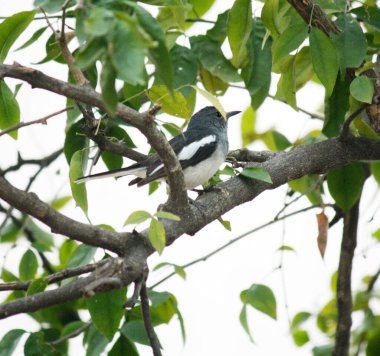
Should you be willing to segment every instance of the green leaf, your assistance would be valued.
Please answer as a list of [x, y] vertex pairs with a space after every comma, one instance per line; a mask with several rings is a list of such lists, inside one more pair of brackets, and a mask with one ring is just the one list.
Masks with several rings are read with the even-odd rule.
[[350, 12], [354, 14], [358, 17], [358, 19], [366, 22], [370, 25], [374, 27], [379, 31], [380, 31], [380, 10], [378, 7], [374, 6], [367, 6], [367, 3], [366, 5], [352, 9]]
[[158, 104], [162, 106], [162, 110], [168, 114], [171, 115], [188, 119], [192, 116], [186, 100], [182, 93], [178, 91], [174, 91], [172, 94], [168, 91], [167, 87], [163, 85], [153, 86], [147, 91], [148, 98], [153, 102]]
[[41, 248], [45, 251], [51, 251], [51, 249], [54, 245], [54, 241], [52, 235], [47, 232], [39, 227], [33, 220], [29, 219], [25, 222], [25, 227], [32, 232], [36, 243], [38, 243]]
[[38, 264], [37, 258], [33, 251], [29, 249], [24, 254], [21, 259], [19, 267], [19, 272], [20, 280], [22, 281], [26, 281], [30, 280], [34, 278], [37, 272]]
[[350, 85], [349, 90], [350, 88], [350, 93], [356, 100], [370, 104], [372, 103], [372, 100], [374, 92], [374, 84], [371, 79], [365, 76], [360, 76], [356, 78], [355, 78]]
[[83, 29], [85, 33], [94, 36], [103, 36], [110, 32], [112, 26], [115, 18], [113, 12], [104, 8], [100, 6], [96, 6], [91, 8], [88, 15], [85, 20]]
[[83, 266], [91, 262], [97, 250], [97, 247], [90, 246], [85, 244], [80, 244], [76, 249], [74, 253], [72, 254], [67, 263], [67, 268], [73, 268]]
[[123, 355], [134, 356], [139, 356], [139, 354], [136, 347], [133, 342], [132, 342], [127, 338], [122, 335], [117, 339], [117, 340], [110, 351], [108, 352], [107, 356], [119, 356]]
[[18, 235], [22, 232], [20, 228], [21, 227], [19, 227], [12, 223], [9, 223], [2, 228], [0, 238], [0, 243], [5, 243], [9, 242], [14, 243], [17, 239]]
[[65, 325], [62, 330], [61, 335], [62, 336], [64, 336], [70, 334], [74, 332], [85, 325], [86, 324], [82, 321], [74, 321]]
[[145, 211], [141, 210], [137, 211], [132, 212], [126, 220], [123, 226], [131, 224], [139, 224], [151, 218], [152, 217], [151, 214]]
[[83, 210], [86, 215], [88, 210], [87, 192], [85, 184], [79, 184], [75, 183], [75, 180], [83, 176], [84, 176], [83, 164], [84, 156], [84, 151], [76, 151], [72, 157], [70, 163], [70, 172], [69, 172], [71, 191], [72, 191], [72, 195], [77, 205]]
[[65, 196], [58, 198], [52, 201], [50, 205], [51, 205], [52, 208], [56, 210], [60, 210], [64, 207], [65, 207], [67, 203], [69, 203], [72, 198], [71, 196]]
[[157, 251], [160, 255], [161, 255], [163, 251], [166, 244], [166, 240], [165, 231], [163, 224], [159, 221], [153, 218], [152, 219], [148, 231], [149, 239], [152, 245]]
[[376, 356], [379, 354], [380, 348], [380, 330], [378, 326], [377, 327], [377, 328], [369, 332], [367, 337], [368, 342], [366, 350], [366, 356]]
[[3, 337], [0, 343], [0, 356], [8, 356], [12, 355], [18, 344], [18, 343], [25, 332], [25, 330], [19, 329], [15, 329], [6, 333]]
[[126, 299], [126, 288], [122, 288], [120, 289], [116, 289], [109, 292], [97, 294], [87, 300], [87, 305], [92, 321], [99, 332], [105, 336], [110, 342], [119, 327], [119, 325], [124, 313], [123, 305]]
[[252, 32], [247, 46], [248, 54], [248, 60], [246, 65], [242, 70], [241, 74], [247, 89], [252, 97], [252, 106], [256, 109], [260, 106], [265, 99], [268, 93], [271, 80], [272, 60], [272, 49], [271, 51], [272, 41], [270, 37], [265, 40], [265, 29], [260, 19], [255, 19]]
[[278, 27], [278, 23], [277, 18], [279, 11], [279, 0], [269, 0], [267, 1], [266, 1], [263, 7], [261, 15], [262, 21], [266, 28], [270, 31], [272, 36], [275, 37], [280, 33]]
[[170, 91], [173, 89], [173, 68], [169, 52], [166, 46], [165, 35], [163, 30], [160, 25], [157, 21], [150, 13], [140, 6], [137, 5], [132, 7], [134, 7], [137, 18], [141, 26], [150, 36], [153, 40], [157, 42], [157, 45], [149, 49], [149, 53], [152, 60], [156, 67], [156, 71], [158, 75], [166, 86]]
[[228, 83], [225, 82], [220, 79], [202, 67], [201, 66], [199, 75], [200, 73], [201, 80], [203, 85], [206, 90], [207, 91], [214, 95], [221, 96], [226, 92], [229, 87]]
[[73, 254], [77, 247], [78, 246], [76, 242], [68, 239], [63, 242], [59, 249], [59, 259], [60, 263], [64, 268], [67, 264], [67, 263]]
[[252, 107], [250, 105], [243, 113], [241, 119], [241, 134], [243, 146], [247, 146], [249, 144], [255, 139], [257, 138], [257, 134], [255, 133], [256, 113]]
[[217, 219], [222, 225], [226, 230], [231, 231], [232, 231], [231, 224], [231, 222], [227, 220], [225, 220], [221, 217], [217, 217], [219, 218]]
[[[88, 41], [85, 45], [80, 47], [80, 48], [75, 54], [75, 64], [80, 68], [87, 68], [89, 67], [102, 57], [106, 50], [106, 43], [103, 38], [98, 38], [94, 37]], [[103, 66], [103, 71], [104, 69], [105, 63]], [[110, 65], [107, 61], [107, 65]]]
[[260, 167], [245, 167], [241, 173], [242, 176], [249, 178], [258, 180], [263, 181], [267, 183], [273, 183], [271, 178], [269, 174], [264, 168]]
[[274, 63], [281, 60], [281, 59], [292, 51], [296, 49], [303, 43], [307, 36], [308, 32], [308, 28], [306, 24], [300, 24], [289, 27], [285, 31], [278, 37], [277, 37], [273, 43], [272, 52], [273, 50], [273, 61]]
[[293, 330], [297, 329], [300, 325], [306, 321], [311, 317], [311, 313], [307, 312], [299, 312], [294, 316], [292, 321], [291, 324], [291, 329]]
[[312, 64], [315, 72], [317, 76], [326, 89], [326, 95], [329, 96], [331, 95], [335, 84], [339, 67], [339, 64], [336, 47], [335, 46], [328, 36], [318, 29], [313, 27], [310, 33], [310, 49]]
[[276, 300], [274, 295], [271, 289], [265, 285], [259, 284], [253, 284], [249, 289], [242, 291], [240, 296], [243, 303], [250, 305], [257, 310], [269, 316], [274, 319], [278, 318], [277, 317], [276, 306]]
[[188, 106], [191, 107], [189, 104], [189, 97], [195, 91], [188, 85], [193, 85], [196, 83], [198, 71], [198, 65], [197, 60], [195, 56], [191, 50], [184, 46], [174, 45], [170, 52], [171, 60], [173, 65], [174, 75], [174, 83], [173, 85], [175, 89], [180, 91], [186, 98], [188, 102]]
[[208, 30], [206, 34], [208, 38], [209, 38], [213, 41], [218, 43], [222, 45], [227, 35], [227, 27], [229, 12], [229, 10], [226, 11], [218, 15], [217, 20], [215, 24], [212, 28]]
[[333, 351], [333, 346], [332, 344], [329, 344], [325, 345], [319, 346], [312, 348], [313, 356], [331, 356]]
[[247, 334], [251, 342], [254, 343], [254, 341], [249, 328], [247, 317], [247, 309], [246, 304], [244, 304], [239, 316], [240, 323]]
[[214, 96], [208, 92], [194, 85], [195, 86], [192, 86], [196, 91], [206, 99], [221, 113], [224, 118], [226, 118], [226, 113], [222, 105], [218, 99]]
[[281, 246], [276, 250], [279, 251], [287, 251], [296, 253], [295, 249], [292, 247], [287, 245], [283, 245]]
[[35, 0], [34, 2], [34, 6], [36, 7], [40, 7], [44, 8], [45, 11], [49, 13], [54, 13], [60, 11], [62, 7], [65, 2], [65, 0]]
[[228, 19], [227, 30], [228, 39], [231, 49], [233, 56], [232, 60], [232, 64], [236, 67], [241, 67], [243, 63], [245, 63], [247, 59], [247, 50], [246, 46], [251, 32], [252, 26], [252, 6], [250, 0], [235, 0], [235, 1], [229, 13]]
[[10, 282], [19, 281], [19, 280], [13, 273], [8, 270], [4, 268], [2, 268], [1, 275], [1, 279], [5, 282]]
[[100, 356], [106, 347], [109, 343], [109, 341], [100, 333], [97, 330], [94, 326], [91, 326], [88, 331], [85, 335], [85, 341], [84, 341], [87, 345], [86, 356]]
[[59, 354], [45, 339], [43, 330], [38, 332], [33, 333], [32, 332], [26, 341], [24, 347], [24, 356], [35, 356], [39, 355], [48, 356], [58, 356]]
[[295, 110], [298, 111], [296, 99], [296, 84], [295, 61], [295, 57], [292, 57], [289, 63], [287, 70], [282, 74], [280, 79], [278, 83], [276, 97], [282, 98], [283, 97], [288, 104]]
[[337, 136], [340, 132], [341, 126], [344, 121], [346, 113], [349, 108], [349, 91], [350, 79], [346, 75], [342, 76], [340, 72], [339, 73], [331, 96], [325, 99], [325, 114], [324, 125], [322, 131], [327, 137], [332, 137]]
[[[20, 120], [20, 111], [18, 103], [9, 87], [6, 84], [4, 80], [0, 80], [0, 128], [3, 129], [19, 124]], [[17, 139], [18, 134], [18, 130], [13, 130], [9, 134], [12, 138]]]
[[353, 68], [360, 67], [367, 53], [367, 40], [358, 22], [349, 14], [340, 15], [336, 21], [336, 25], [342, 30], [340, 34], [336, 35], [332, 35], [332, 39], [336, 47], [342, 73], [347, 68]]
[[67, 162], [70, 164], [72, 157], [74, 153], [83, 149], [88, 146], [88, 140], [85, 135], [80, 133], [80, 127], [85, 124], [83, 118], [81, 120], [73, 124], [68, 128], [65, 139], [64, 146], [64, 152]]
[[41, 278], [34, 280], [30, 285], [27, 290], [27, 296], [43, 292], [46, 288], [48, 284], [46, 280], [44, 278]]
[[119, 78], [133, 85], [138, 84], [144, 85], [145, 81], [145, 66], [144, 62], [146, 47], [144, 43], [141, 39], [137, 31], [136, 24], [126, 21], [121, 21], [117, 21], [111, 34], [111, 57]]
[[5, 59], [11, 47], [14, 43], [20, 36], [22, 32], [26, 29], [33, 19], [35, 15], [36, 11], [26, 11], [24, 12], [17, 13], [5, 19], [0, 25], [0, 62], [4, 62]]
[[101, 154], [102, 159], [106, 165], [109, 170], [114, 170], [119, 169], [121, 168], [123, 164], [123, 160], [122, 156], [112, 153], [108, 151], [103, 151]]
[[38, 40], [41, 36], [46, 30], [49, 27], [45, 26], [47, 27], [43, 27], [35, 31], [31, 38], [28, 40], [22, 45], [15, 50], [16, 51], [23, 49], [29, 46]]
[[204, 68], [214, 75], [220, 79], [225, 82], [237, 82], [241, 81], [241, 78], [232, 64], [225, 58], [223, 53], [220, 48], [219, 44], [215, 42], [210, 40], [207, 36], [202, 35], [190, 37], [190, 42], [192, 51], [196, 56]]
[[122, 326], [120, 330], [121, 334], [128, 338], [128, 339], [133, 341], [137, 343], [149, 346], [150, 345], [149, 340], [146, 333], [143, 321], [141, 320], [131, 320], [133, 321], [129, 321]]
[[167, 219], [176, 221], [180, 221], [182, 219], [179, 216], [169, 212], [164, 211], [160, 210], [162, 211], [158, 211], [155, 215], [156, 216], [159, 218]]
[[116, 76], [116, 72], [111, 62], [111, 58], [107, 57], [103, 64], [100, 80], [101, 90], [102, 94], [102, 98], [105, 104], [107, 110], [111, 116], [114, 116], [116, 108], [118, 101], [118, 97], [117, 92], [115, 86]]
[[379, 186], [380, 184], [380, 161], [375, 161], [377, 162], [371, 162], [370, 164], [371, 172], [374, 178], [378, 184]]
[[274, 143], [277, 150], [284, 150], [291, 146], [292, 145], [290, 141], [284, 135], [279, 132], [275, 130], [273, 130], [272, 133]]
[[299, 347], [303, 346], [305, 344], [310, 341], [309, 335], [308, 335], [307, 331], [303, 330], [295, 330], [292, 334], [293, 339], [295, 344]]
[[333, 169], [327, 174], [327, 178], [328, 188], [337, 205], [343, 210], [346, 211], [350, 210], [360, 197], [365, 177], [364, 169], [360, 163], [351, 163], [341, 168]]

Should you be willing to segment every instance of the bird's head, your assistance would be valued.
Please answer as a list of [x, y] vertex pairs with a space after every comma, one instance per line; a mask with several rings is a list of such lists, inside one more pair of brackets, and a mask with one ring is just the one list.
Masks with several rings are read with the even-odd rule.
[[188, 128], [191, 128], [200, 125], [212, 125], [223, 128], [227, 127], [227, 121], [230, 117], [240, 113], [242, 111], [237, 111], [227, 112], [226, 115], [227, 120], [222, 115], [214, 106], [207, 106], [196, 113], [191, 117]]

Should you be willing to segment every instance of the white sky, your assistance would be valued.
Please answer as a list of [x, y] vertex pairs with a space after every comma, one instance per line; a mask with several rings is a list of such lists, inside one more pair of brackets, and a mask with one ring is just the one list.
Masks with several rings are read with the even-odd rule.
[[[296, 348], [289, 333], [287, 313], [292, 317], [300, 310], [317, 311], [331, 298], [330, 279], [338, 264], [342, 224], [338, 224], [331, 229], [325, 259], [321, 259], [316, 245], [317, 227], [315, 214], [320, 211], [315, 210], [290, 219], [284, 224], [278, 223], [247, 238], [210, 259], [187, 270], [187, 280], [183, 281], [177, 276], [162, 284], [158, 289], [170, 291], [177, 297], [185, 322], [188, 340], [183, 346], [178, 323], [175, 319], [167, 326], [161, 326], [156, 329], [164, 347], [164, 356], [248, 355], [269, 356], [280, 354], [298, 356], [310, 354], [308, 346]], [[232, 223], [232, 232], [228, 232], [216, 221], [194, 236], [183, 236], [173, 245], [166, 249], [161, 257], [154, 255], [149, 260], [150, 268], [163, 261], [184, 264], [205, 254], [240, 234], [272, 219], [282, 207], [286, 190], [286, 186], [266, 192], [253, 201], [237, 208], [222, 217]], [[143, 209], [153, 213], [166, 196], [164, 185], [152, 196], [148, 198], [146, 188], [129, 187], [126, 179], [113, 180], [92, 181], [87, 185], [91, 220], [95, 224], [106, 223], [121, 231], [126, 217], [133, 211]], [[21, 150], [23, 158], [36, 158], [45, 156], [63, 145], [65, 121], [65, 115], [50, 120], [48, 126], [36, 125], [20, 130], [18, 142], [6, 137], [0, 137], [0, 167], [4, 168], [16, 161], [16, 150]], [[358, 287], [363, 276], [368, 273], [374, 273], [379, 266], [376, 256], [378, 250], [369, 234], [380, 226], [380, 223], [366, 223], [377, 207], [379, 202], [376, 185], [372, 181], [366, 184], [361, 212], [359, 238], [354, 267], [354, 286]], [[309, 120], [307, 116], [296, 112], [283, 104], [268, 99], [258, 112], [257, 129], [262, 132], [274, 126], [291, 141], [322, 125], [319, 121]], [[277, 322], [251, 309], [249, 310], [249, 321], [256, 344], [251, 343], [239, 323], [241, 305], [239, 294], [253, 283], [262, 283], [271, 287], [276, 294], [278, 318]], [[25, 83], [18, 94], [23, 121], [29, 121], [57, 111], [65, 106], [65, 101], [59, 96], [37, 89], [33, 90]], [[60, 195], [70, 194], [68, 182], [68, 168], [62, 156], [33, 186], [33, 190], [45, 201], [51, 200], [60, 188]], [[323, 103], [323, 88], [312, 83], [297, 94], [298, 105], [311, 111], [317, 111]], [[24, 51], [10, 53], [6, 63], [18, 62], [25, 65], [37, 62], [44, 57], [44, 40]], [[250, 104], [247, 92], [231, 88], [221, 100], [227, 111], [244, 109]], [[26, 242], [8, 252], [9, 246], [0, 245], [0, 264], [17, 273], [18, 260], [28, 246]], [[0, 321], [0, 337], [10, 329], [21, 326], [29, 331], [36, 331], [39, 327], [29, 316], [20, 315]], [[32, 0], [19, 2], [0, 0], [0, 15], [5, 16], [32, 8]], [[231, 149], [241, 148], [240, 117], [230, 119], [229, 135]], [[66, 80], [66, 68], [53, 62], [37, 67], [52, 76]], [[280, 271], [272, 272], [278, 265], [281, 255], [275, 250], [283, 244], [290, 245], [296, 250], [296, 254], [287, 252], [284, 256], [284, 286]], [[214, 20], [217, 14], [232, 6], [233, 2], [217, 0], [213, 8], [205, 17]], [[32, 169], [24, 167], [22, 175], [18, 173], [9, 177], [11, 183], [23, 188]], [[85, 222], [83, 213], [71, 203], [63, 212], [71, 217]], [[43, 22], [35, 21], [13, 48], [23, 43]], [[79, 337], [71, 349], [71, 355], [82, 355]], [[207, 31], [207, 25], [196, 24], [188, 34]], [[155, 272], [150, 275], [149, 284], [153, 284], [166, 274]], [[292, 211], [308, 205], [308, 201], [303, 198], [288, 210]], [[199, 97], [195, 108], [199, 109], [209, 104]], [[141, 346], [141, 356], [151, 355], [151, 349]], [[256, 142], [250, 148], [261, 150], [264, 146]], [[313, 340], [324, 341], [320, 334], [315, 333]], [[270, 92], [275, 94], [276, 84], [275, 79]], [[95, 171], [102, 171], [105, 167], [100, 164]], [[284, 293], [288, 302], [288, 311], [285, 307]], [[7, 83], [14, 85], [15, 81], [7, 79]], [[59, 168], [62, 175], [55, 174]], [[140, 138], [138, 142], [146, 142]], [[148, 147], [141, 149], [146, 152]], [[45, 38], [51, 34], [45, 33]]]

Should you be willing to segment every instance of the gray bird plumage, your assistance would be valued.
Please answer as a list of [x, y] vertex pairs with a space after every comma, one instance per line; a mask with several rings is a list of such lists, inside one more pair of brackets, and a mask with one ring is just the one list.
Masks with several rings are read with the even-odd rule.
[[[185, 183], [187, 189], [191, 189], [205, 182], [212, 177], [219, 167], [225, 161], [228, 151], [227, 122], [215, 107], [210, 106], [204, 108], [192, 116], [186, 131], [170, 140], [169, 142], [178, 158], [184, 173]], [[145, 160], [124, 168], [82, 177], [76, 180], [76, 183], [82, 183], [94, 179], [109, 177], [119, 177], [129, 175], [134, 175], [138, 177], [129, 183], [139, 186], [147, 184], [155, 180], [164, 178], [166, 174], [163, 164], [157, 154], [153, 154]], [[240, 113], [240, 111], [227, 112], [227, 118]]]

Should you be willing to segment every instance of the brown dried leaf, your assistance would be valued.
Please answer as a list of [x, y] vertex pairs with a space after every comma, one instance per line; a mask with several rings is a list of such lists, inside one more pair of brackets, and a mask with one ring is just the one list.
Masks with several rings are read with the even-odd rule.
[[318, 234], [317, 241], [319, 250], [322, 258], [324, 258], [327, 243], [328, 233], [329, 224], [328, 217], [324, 214], [326, 213], [322, 212], [316, 215], [317, 219], [318, 227]]

